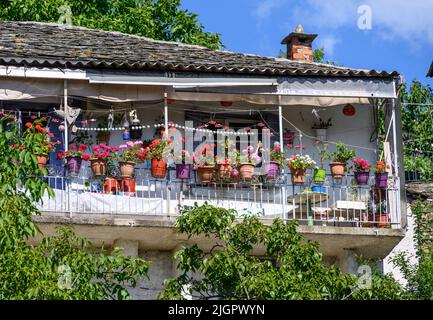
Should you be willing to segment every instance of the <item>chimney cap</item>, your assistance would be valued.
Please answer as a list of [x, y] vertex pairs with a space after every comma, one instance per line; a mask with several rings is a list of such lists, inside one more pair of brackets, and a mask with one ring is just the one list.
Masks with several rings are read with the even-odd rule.
[[290, 43], [292, 38], [297, 37], [312, 41], [319, 35], [317, 34], [306, 34], [301, 24], [298, 24], [295, 29], [294, 32], [291, 33], [287, 36], [281, 41], [281, 44], [288, 44]]

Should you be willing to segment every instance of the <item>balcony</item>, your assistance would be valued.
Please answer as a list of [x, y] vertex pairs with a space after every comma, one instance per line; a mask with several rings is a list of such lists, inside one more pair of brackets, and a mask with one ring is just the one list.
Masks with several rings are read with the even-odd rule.
[[55, 198], [49, 199], [47, 195], [38, 207], [45, 214], [53, 213], [70, 215], [89, 214], [146, 217], [177, 217], [183, 208], [206, 203], [235, 210], [240, 214], [259, 214], [263, 220], [271, 220], [277, 217], [297, 220], [299, 225], [316, 226], [370, 228], [400, 228], [399, 201], [398, 190], [390, 180], [386, 189], [378, 189], [374, 187], [374, 176], [370, 176], [368, 185], [359, 186], [354, 183], [353, 175], [346, 175], [343, 179], [335, 180], [329, 175], [322, 185], [315, 185], [310, 174], [308, 174], [304, 185], [292, 185], [290, 174], [284, 174], [273, 180], [268, 180], [262, 176], [256, 176], [252, 181], [224, 182], [217, 181], [206, 183], [199, 182], [194, 174], [190, 180], [176, 180], [174, 168], [170, 168], [166, 179], [153, 179], [148, 168], [136, 168], [134, 179], [112, 180], [97, 177], [93, 178], [88, 167], [83, 167], [77, 177], [66, 176], [60, 167], [50, 167], [48, 176], [44, 178], [54, 190]]

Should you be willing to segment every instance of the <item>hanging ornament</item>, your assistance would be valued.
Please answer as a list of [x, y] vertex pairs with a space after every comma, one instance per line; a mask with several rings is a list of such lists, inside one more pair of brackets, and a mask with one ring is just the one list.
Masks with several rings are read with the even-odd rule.
[[221, 106], [225, 107], [229, 107], [232, 106], [233, 102], [232, 104], [232, 101], [220, 101]]
[[344, 106], [343, 110], [343, 114], [346, 116], [353, 116], [356, 112], [356, 110], [354, 106], [350, 104], [346, 104], [348, 105]]
[[140, 126], [140, 122], [137, 116], [137, 112], [138, 111], [134, 110], [130, 112], [129, 115], [132, 119], [132, 123], [129, 127], [130, 131], [130, 138], [133, 139], [140, 139], [142, 135], [142, 129], [138, 128]]
[[73, 125], [71, 129], [71, 132], [75, 134], [78, 130], [77, 126], [75, 125]]
[[123, 140], [130, 140], [130, 134], [128, 129], [125, 129], [123, 132], [123, 136], [122, 134]]
[[65, 128], [64, 124], [60, 124], [58, 128], [59, 131], [63, 132], [65, 129]]

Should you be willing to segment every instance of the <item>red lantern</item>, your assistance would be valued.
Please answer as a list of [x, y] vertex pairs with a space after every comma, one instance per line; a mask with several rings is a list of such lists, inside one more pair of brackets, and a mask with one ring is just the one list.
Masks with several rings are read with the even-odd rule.
[[167, 104], [170, 105], [174, 103], [175, 103], [175, 99], [167, 99]]
[[356, 111], [355, 107], [350, 104], [346, 104], [348, 105], [344, 106], [343, 110], [343, 114], [346, 116], [353, 116], [356, 112]]
[[232, 106], [232, 101], [222, 101], [220, 102], [221, 106], [225, 107], [229, 107]]

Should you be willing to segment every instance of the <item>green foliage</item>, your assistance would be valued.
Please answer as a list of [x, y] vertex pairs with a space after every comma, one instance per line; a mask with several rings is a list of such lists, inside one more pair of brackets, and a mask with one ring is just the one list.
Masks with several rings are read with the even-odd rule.
[[322, 63], [324, 62], [324, 58], [325, 54], [324, 48], [318, 48], [320, 49], [315, 49], [313, 52], [313, 61], [318, 63]]
[[424, 204], [420, 202], [415, 202], [412, 207], [412, 211], [415, 217], [415, 223], [414, 238], [416, 245], [418, 262], [413, 265], [410, 261], [410, 257], [406, 252], [402, 252], [396, 255], [391, 261], [402, 273], [407, 283], [406, 290], [416, 299], [433, 299], [433, 213], [433, 206], [430, 204]]
[[[371, 299], [396, 299], [404, 297], [402, 289], [392, 278], [376, 276], [373, 281], [373, 289], [360, 289], [356, 275], [343, 275], [337, 267], [324, 265], [317, 243], [305, 240], [297, 231], [296, 221], [285, 223], [279, 219], [274, 220], [271, 225], [265, 225], [254, 215], [241, 216], [240, 220], [235, 222], [235, 211], [219, 208], [207, 204], [184, 210], [178, 220], [177, 225], [180, 231], [186, 233], [190, 237], [205, 236], [214, 240], [214, 246], [206, 253], [196, 245], [183, 248], [176, 253], [175, 257], [178, 261], [179, 277], [165, 280], [165, 290], [159, 295], [160, 299], [182, 299], [185, 294], [201, 299], [219, 298], [228, 299], [269, 299], [273, 300], [290, 299], [362, 299], [367, 297]], [[260, 248], [261, 256], [257, 256], [257, 248]]]
[[336, 149], [334, 152], [330, 153], [328, 151], [326, 158], [329, 159], [334, 162], [338, 162], [345, 163], [345, 164], [349, 161], [355, 158], [356, 154], [354, 150], [348, 148], [342, 143], [337, 143], [336, 145]]
[[223, 46], [219, 34], [204, 31], [204, 26], [197, 20], [197, 15], [181, 8], [181, 0], [43, 0], [2, 0], [0, 4], [0, 20], [24, 21], [57, 22], [67, 11], [61, 6], [69, 6], [71, 10], [71, 17], [73, 25], [110, 31], [115, 31], [149, 37], [155, 39], [180, 42], [205, 46], [212, 49], [217, 49]]
[[[35, 247], [28, 244], [27, 240], [32, 237], [41, 235], [37, 227], [32, 221], [32, 216], [40, 214], [35, 204], [42, 201], [44, 195], [54, 196], [53, 192], [42, 177], [46, 173], [46, 169], [40, 169], [34, 154], [39, 148], [32, 135], [27, 134], [21, 137], [12, 117], [2, 117], [0, 121], [0, 299], [124, 299], [129, 297], [126, 285], [136, 286], [137, 278], [144, 278], [148, 269], [148, 263], [139, 258], [132, 259], [121, 254], [118, 248], [111, 252], [103, 250], [96, 252], [87, 241], [76, 236], [70, 228], [58, 229], [57, 236], [44, 238], [39, 246]], [[67, 274], [58, 271], [63, 268], [69, 270]], [[64, 280], [66, 285], [62, 285]]]

